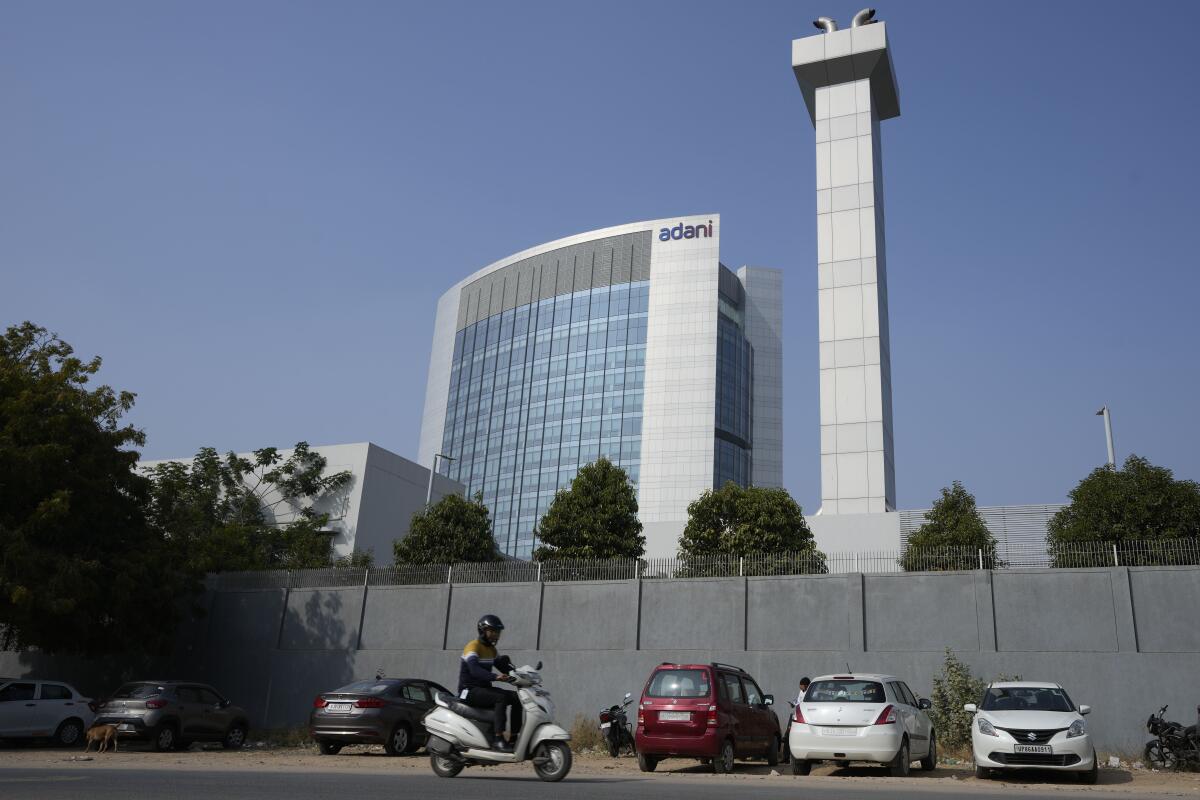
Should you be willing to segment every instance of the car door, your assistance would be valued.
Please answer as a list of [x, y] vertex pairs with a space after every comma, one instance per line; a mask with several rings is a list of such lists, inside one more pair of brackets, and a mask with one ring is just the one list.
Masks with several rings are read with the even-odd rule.
[[214, 739], [219, 739], [223, 737], [233, 721], [230, 711], [223, 698], [212, 689], [204, 686], [196, 686], [195, 690], [197, 694], [202, 715], [201, 725], [207, 737]]
[[918, 707], [916, 698], [904, 682], [898, 680], [896, 687], [903, 702], [904, 709], [905, 725], [910, 740], [910, 753], [914, 758], [927, 755], [928, 745], [928, 731], [921, 721], [922, 713]]
[[434, 706], [431, 691], [427, 684], [420, 682], [412, 682], [404, 685], [401, 690], [404, 708], [403, 713], [416, 737], [420, 740], [423, 735], [422, 719], [428, 710]]
[[53, 735], [62, 721], [74, 715], [73, 709], [75, 705], [73, 691], [68, 687], [58, 683], [40, 682], [39, 689], [33, 716], [34, 736], [48, 736]]
[[0, 735], [11, 736], [31, 736], [36, 714], [36, 697], [37, 683], [30, 681], [15, 681], [0, 687]]
[[765, 704], [763, 692], [753, 679], [748, 676], [742, 676], [742, 682], [745, 693], [749, 720], [753, 727], [752, 736], [752, 741], [748, 742], [752, 753], [756, 756], [761, 755], [767, 745], [768, 738], [773, 734], [767, 715], [772, 713]]
[[735, 755], [741, 757], [754, 750], [753, 740], [755, 735], [749, 711], [745, 698], [745, 690], [738, 676], [732, 673], [720, 672], [719, 679], [724, 688], [729, 706], [729, 713], [731, 720], [731, 727], [735, 744]]
[[190, 686], [176, 686], [173, 693], [179, 720], [181, 736], [188, 739], [197, 738], [206, 738], [206, 732], [203, 726], [203, 715], [199, 695], [196, 687]]
[[928, 754], [928, 745], [931, 740], [932, 732], [932, 723], [924, 709], [920, 709], [920, 699], [905, 682], [901, 682], [902, 687], [912, 702], [913, 712], [916, 727], [918, 735], [922, 736], [926, 746], [921, 749], [922, 753]]

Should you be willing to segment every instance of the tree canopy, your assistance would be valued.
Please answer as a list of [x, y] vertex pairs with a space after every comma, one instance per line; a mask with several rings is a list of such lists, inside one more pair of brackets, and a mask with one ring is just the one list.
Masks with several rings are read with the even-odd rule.
[[534, 553], [535, 560], [572, 559], [640, 558], [645, 552], [645, 538], [637, 515], [638, 509], [635, 492], [626, 472], [604, 457], [579, 469], [569, 488], [558, 491], [540, 522], [537, 533], [541, 544]]
[[314, 504], [327, 506], [337, 501], [339, 492], [348, 487], [353, 475], [347, 471], [325, 475], [326, 459], [300, 441], [286, 458], [277, 448], [262, 448], [246, 458], [230, 453], [220, 457], [213, 447], [202, 448], [190, 463], [173, 461], [156, 464], [147, 471], [151, 484], [148, 518], [168, 538], [188, 569], [202, 576], [210, 572], [273, 569], [301, 569], [331, 565], [331, 536], [325, 530], [330, 514], [314, 510]]
[[491, 532], [490, 515], [480, 496], [470, 500], [456, 494], [449, 494], [436, 501], [427, 509], [413, 515], [407, 536], [394, 542], [394, 558], [397, 565], [413, 564], [420, 565], [500, 561], [501, 557]]
[[927, 571], [979, 568], [978, 552], [982, 551], [984, 568], [1000, 567], [996, 554], [996, 542], [977, 509], [975, 498], [957, 480], [951, 487], [941, 489], [941, 495], [926, 515], [926, 521], [908, 538], [901, 560], [901, 567], [908, 571]]
[[36, 647], [49, 652], [99, 653], [161, 651], [170, 645], [177, 623], [183, 590], [191, 587], [162, 534], [149, 524], [143, 512], [149, 493], [149, 481], [134, 470], [145, 434], [121, 419], [134, 405], [135, 394], [90, 384], [101, 368], [101, 358], [79, 359], [69, 344], [40, 326], [27, 322], [7, 328], [0, 342], [0, 530], [0, 644], [7, 648]]
[[805, 520], [801, 508], [784, 488], [743, 487], [729, 481], [721, 489], [706, 491], [688, 507], [688, 522], [679, 540], [679, 557], [686, 559], [718, 555], [738, 557], [810, 553], [814, 563], [805, 571], [825, 572], [824, 555], [816, 549], [814, 537]]

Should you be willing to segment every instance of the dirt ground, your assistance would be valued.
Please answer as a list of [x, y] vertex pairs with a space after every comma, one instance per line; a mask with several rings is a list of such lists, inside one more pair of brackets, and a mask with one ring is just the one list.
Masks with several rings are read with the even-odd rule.
[[[68, 750], [44, 746], [7, 746], [0, 748], [0, 770], [9, 767], [69, 769], [85, 765], [90, 768], [279, 771], [333, 771], [346, 770], [394, 773], [431, 770], [425, 753], [391, 759], [378, 747], [346, 747], [338, 756], [324, 756], [311, 747], [258, 747], [253, 740], [247, 748], [235, 752], [196, 746], [185, 752], [155, 753], [143, 745], [125, 744], [118, 753], [84, 754], [82, 748]], [[969, 792], [972, 788], [993, 790], [1002, 787], [1031, 788], [1111, 793], [1139, 792], [1175, 796], [1200, 797], [1200, 773], [1162, 773], [1145, 770], [1101, 768], [1099, 786], [1081, 787], [1071, 775], [1024, 772], [1002, 779], [976, 781], [969, 765], [944, 765], [929, 774], [915, 769], [909, 778], [890, 778], [880, 769], [861, 767], [839, 768], [832, 765], [817, 766], [809, 777], [793, 777], [787, 764], [773, 769], [761, 763], [738, 763], [733, 776], [721, 776], [720, 780], [810, 782], [816, 785], [862, 783], [864, 788], [900, 783], [912, 789], [917, 782], [932, 791]], [[572, 775], [610, 776], [640, 774], [634, 757], [611, 758], [605, 754], [576, 753]], [[710, 769], [690, 760], [672, 759], [660, 763], [655, 774], [666, 780], [686, 781], [714, 779]], [[527, 764], [489, 767], [497, 773], [523, 774], [533, 768]]]

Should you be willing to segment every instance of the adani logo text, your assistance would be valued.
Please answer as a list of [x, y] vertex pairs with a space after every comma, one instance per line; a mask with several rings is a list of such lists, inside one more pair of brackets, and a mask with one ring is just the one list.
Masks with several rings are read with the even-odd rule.
[[660, 241], [700, 238], [709, 238], [713, 236], [712, 223], [710, 219], [706, 225], [685, 225], [681, 223], [671, 228], [661, 228], [658, 237]]

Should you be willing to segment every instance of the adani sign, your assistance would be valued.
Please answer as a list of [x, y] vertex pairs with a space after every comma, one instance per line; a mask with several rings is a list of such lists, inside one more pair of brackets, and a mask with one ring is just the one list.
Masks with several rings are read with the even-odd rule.
[[661, 228], [658, 237], [660, 241], [664, 241], [699, 238], [709, 238], [713, 236], [712, 223], [710, 219], [706, 225], [685, 225], [681, 223], [671, 228]]

